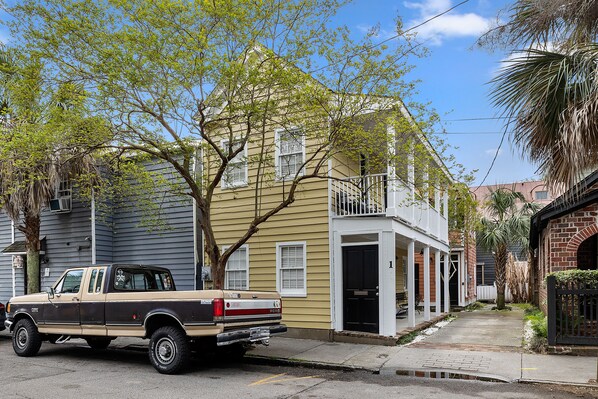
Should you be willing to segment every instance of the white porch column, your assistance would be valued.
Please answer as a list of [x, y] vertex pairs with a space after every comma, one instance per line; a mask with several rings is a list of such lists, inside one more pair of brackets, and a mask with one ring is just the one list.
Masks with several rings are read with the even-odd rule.
[[443, 214], [444, 218], [448, 220], [448, 190], [445, 190], [443, 194]]
[[449, 261], [450, 263], [449, 257], [447, 253], [443, 253], [444, 259], [444, 312], [447, 313], [450, 311], [450, 305], [449, 284]]
[[441, 278], [440, 257], [440, 251], [435, 249], [435, 316], [441, 316]]
[[430, 313], [430, 264], [429, 260], [430, 248], [426, 246], [423, 253], [424, 261], [423, 260], [424, 266], [424, 320], [427, 321], [431, 320]]
[[414, 146], [411, 142], [409, 147], [408, 162], [408, 185], [410, 190], [409, 197], [410, 218], [409, 222], [415, 222], [415, 173]]
[[393, 231], [381, 231], [379, 253], [381, 262], [379, 262], [379, 288], [378, 292], [379, 296], [379, 334], [385, 336], [396, 336], [396, 276], [395, 253], [395, 239]]
[[408, 257], [407, 261], [408, 267], [408, 283], [407, 287], [408, 291], [408, 327], [415, 327], [415, 265], [415, 241], [411, 240], [408, 245]]
[[395, 168], [394, 158], [396, 154], [396, 133], [393, 126], [387, 126], [387, 133], [389, 137], [389, 152], [393, 161], [388, 163], [387, 168], [387, 192], [386, 215], [390, 217], [398, 216], [396, 209], [398, 205], [396, 199], [397, 184], [396, 166]]

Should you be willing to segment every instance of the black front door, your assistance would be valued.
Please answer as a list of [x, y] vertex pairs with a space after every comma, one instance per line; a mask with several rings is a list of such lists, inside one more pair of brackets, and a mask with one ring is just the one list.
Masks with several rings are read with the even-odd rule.
[[343, 330], [379, 333], [379, 305], [378, 288], [379, 284], [378, 263], [378, 245], [362, 245], [358, 246], [343, 247], [343, 261], [344, 321]]

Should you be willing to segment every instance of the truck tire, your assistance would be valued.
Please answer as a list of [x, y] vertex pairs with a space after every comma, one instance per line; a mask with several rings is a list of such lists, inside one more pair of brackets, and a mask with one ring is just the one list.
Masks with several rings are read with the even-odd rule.
[[31, 320], [26, 318], [18, 321], [15, 326], [12, 337], [12, 342], [14, 351], [18, 356], [25, 357], [29, 357], [34, 356], [38, 353], [42, 343], [42, 338], [35, 325]]
[[188, 363], [190, 356], [190, 344], [184, 332], [179, 328], [171, 326], [166, 326], [158, 329], [152, 334], [149, 344], [149, 355], [150, 361], [153, 366], [159, 373], [166, 374], [175, 374], [182, 370]]
[[112, 340], [111, 338], [99, 337], [94, 337], [92, 338], [86, 338], [87, 343], [92, 349], [97, 350], [103, 350], [107, 348], [111, 342]]

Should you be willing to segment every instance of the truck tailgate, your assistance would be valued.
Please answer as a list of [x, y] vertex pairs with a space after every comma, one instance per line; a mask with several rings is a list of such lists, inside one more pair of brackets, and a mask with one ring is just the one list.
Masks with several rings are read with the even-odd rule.
[[267, 343], [271, 335], [287, 332], [286, 326], [280, 324], [282, 316], [282, 301], [277, 293], [251, 291], [247, 292], [235, 291], [223, 291], [223, 296], [221, 300], [222, 311], [219, 315], [225, 331], [217, 336], [217, 345], [227, 345], [236, 342], [258, 342]]

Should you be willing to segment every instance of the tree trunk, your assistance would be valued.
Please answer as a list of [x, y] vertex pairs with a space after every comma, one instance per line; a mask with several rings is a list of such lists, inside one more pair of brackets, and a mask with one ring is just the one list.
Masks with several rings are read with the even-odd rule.
[[27, 294], [31, 294], [40, 292], [40, 264], [39, 251], [27, 249], [26, 269], [27, 271]]
[[41, 220], [39, 215], [30, 214], [26, 209], [24, 212], [24, 225], [19, 228], [24, 234], [26, 239], [27, 261], [26, 260], [27, 274], [27, 294], [37, 293], [40, 292], [40, 261], [39, 257], [40, 245], [39, 233], [40, 233]]
[[494, 257], [495, 261], [495, 280], [497, 292], [497, 300], [496, 302], [498, 311], [505, 308], [505, 296], [506, 274], [506, 266], [508, 258], [507, 246], [501, 246], [496, 249]]

